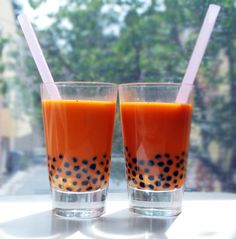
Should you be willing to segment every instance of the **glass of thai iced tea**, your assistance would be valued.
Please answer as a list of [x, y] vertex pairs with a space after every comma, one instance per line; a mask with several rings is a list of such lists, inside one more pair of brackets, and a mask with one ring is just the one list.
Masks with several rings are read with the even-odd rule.
[[[184, 104], [175, 102], [181, 84], [169, 83], [131, 83], [129, 84], [121, 84], [119, 87], [120, 107], [124, 148], [124, 155], [126, 163], [126, 174], [130, 206], [131, 211], [145, 215], [156, 216], [171, 216], [178, 215], [181, 211], [183, 193], [186, 174], [192, 111], [192, 105], [190, 101]], [[192, 91], [192, 85], [184, 87], [191, 87]]]
[[[61, 82], [53, 83], [41, 84], [41, 90], [44, 130], [48, 164], [49, 181], [51, 188], [53, 205], [53, 209], [56, 215], [67, 217], [84, 218], [92, 218], [97, 217], [103, 214], [105, 209], [105, 204], [109, 180], [112, 144], [117, 94], [117, 85], [111, 83], [87, 82]], [[53, 99], [48, 91], [49, 87], [48, 84], [54, 84], [57, 88], [60, 95], [59, 99]]]

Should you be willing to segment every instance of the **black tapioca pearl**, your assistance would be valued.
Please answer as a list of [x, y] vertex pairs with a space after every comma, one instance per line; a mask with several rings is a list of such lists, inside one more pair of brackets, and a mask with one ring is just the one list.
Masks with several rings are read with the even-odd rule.
[[166, 181], [171, 181], [172, 179], [172, 177], [171, 176], [167, 176], [166, 179]]
[[169, 188], [170, 186], [170, 184], [169, 183], [165, 183], [164, 185], [163, 183], [163, 188]]
[[169, 167], [165, 167], [164, 170], [164, 172], [168, 173], [170, 169]]
[[145, 161], [144, 160], [140, 160], [139, 163], [141, 165], [145, 165]]
[[67, 179], [65, 178], [64, 177], [62, 181], [65, 183], [67, 182]]
[[97, 178], [93, 178], [92, 183], [95, 184], [97, 183]]
[[100, 178], [101, 181], [102, 179], [102, 182], [105, 178], [105, 176], [103, 174]]
[[66, 171], [66, 175], [69, 176], [73, 173], [70, 171]]
[[159, 187], [160, 185], [161, 187], [161, 182], [160, 181], [156, 181], [155, 184], [155, 185]]
[[130, 175], [129, 177], [128, 175], [128, 181], [132, 180], [131, 179]]
[[167, 158], [171, 157], [170, 156], [170, 154], [166, 153], [164, 156]]
[[83, 172], [86, 174], [87, 172], [88, 174], [88, 170], [85, 168], [83, 168], [82, 171]]
[[174, 171], [173, 175], [176, 176], [178, 176], [179, 172], [178, 171]]
[[174, 178], [173, 183], [176, 184], [177, 182], [176, 178], [175, 180]]
[[128, 163], [128, 167], [131, 168], [132, 168], [132, 164], [130, 163]]
[[167, 165], [172, 165], [173, 163], [173, 162], [170, 158], [167, 162]]
[[130, 174], [131, 170], [130, 172], [130, 169], [127, 169], [128, 174]]
[[149, 175], [148, 178], [150, 181], [154, 180], [154, 176], [153, 175]]
[[140, 169], [139, 166], [135, 166], [134, 170], [135, 169], [137, 171], [141, 170]]
[[180, 168], [180, 163], [177, 163], [176, 166], [178, 168]]
[[137, 183], [136, 179], [132, 179], [132, 181], [134, 184], [138, 184]]
[[102, 162], [101, 160], [100, 165], [103, 166], [104, 164], [103, 160]]
[[136, 176], [136, 172], [134, 171], [132, 171], [132, 175], [135, 177]]
[[86, 187], [88, 188], [85, 190], [90, 191], [92, 190], [92, 186], [88, 186], [90, 187]]
[[184, 171], [185, 171], [185, 167], [182, 167], [181, 170]]
[[68, 191], [72, 191], [72, 188], [70, 187], [66, 187], [67, 192]]
[[107, 159], [106, 164], [108, 165], [110, 161], [110, 160]]
[[182, 174], [178, 177], [181, 179], [183, 179], [183, 174]]
[[53, 172], [51, 171], [49, 173], [51, 177], [53, 174]]
[[76, 163], [78, 162], [78, 159], [75, 157], [73, 157], [72, 160], [75, 164]]
[[57, 170], [60, 174], [62, 172], [62, 168], [58, 167], [60, 168], [57, 168]]
[[175, 185], [175, 188], [179, 188], [179, 185]]
[[88, 160], [84, 159], [82, 162], [82, 164], [87, 165], [88, 164]]
[[59, 154], [59, 159], [63, 159], [63, 154]]
[[70, 163], [69, 162], [65, 162], [64, 165], [64, 167], [68, 168], [70, 165]]
[[91, 164], [90, 167], [90, 169], [95, 170], [96, 168], [96, 164]]
[[164, 164], [161, 160], [161, 162], [159, 162], [156, 164], [160, 167], [164, 166]]
[[184, 164], [185, 160], [183, 159], [181, 159], [180, 164]]
[[181, 158], [177, 155], [175, 158], [178, 160]]
[[87, 179], [90, 180], [91, 178], [91, 176], [87, 176]]
[[81, 192], [81, 190], [83, 189], [79, 188], [78, 187], [77, 192]]
[[52, 160], [51, 159], [49, 155], [47, 157], [48, 161]]
[[57, 173], [55, 176], [55, 179], [58, 179], [59, 177], [59, 175]]
[[57, 161], [55, 157], [53, 157], [52, 161], [55, 163]]
[[185, 156], [186, 153], [184, 151], [180, 154], [183, 156]]
[[96, 172], [97, 175], [100, 175], [101, 173], [100, 169], [99, 171], [98, 169]]
[[135, 165], [137, 163], [137, 159], [135, 158], [133, 158], [132, 161]]
[[105, 153], [103, 156], [104, 160], [107, 156]]
[[109, 169], [107, 166], [105, 169], [106, 174], [107, 172], [108, 174]]
[[77, 173], [76, 176], [76, 178], [80, 179], [82, 177], [80, 173]]
[[51, 167], [54, 171], [55, 169], [55, 167], [52, 163]]
[[143, 175], [141, 174], [139, 174], [139, 178], [140, 180], [144, 180]]
[[160, 159], [162, 158], [162, 155], [160, 154], [158, 154], [154, 157], [159, 160]]
[[75, 187], [77, 185], [77, 181], [73, 181], [72, 183]]
[[85, 185], [83, 186], [88, 185], [88, 181], [87, 180], [83, 180], [85, 181], [82, 181], [82, 185]]
[[146, 186], [144, 182], [141, 182], [139, 183], [140, 187], [144, 188]]
[[58, 186], [61, 190], [62, 186], [60, 183]]
[[131, 153], [128, 153], [128, 157], [130, 158], [131, 157]]
[[150, 169], [149, 168], [145, 168], [144, 171], [145, 173], [149, 173], [150, 171]]
[[159, 174], [158, 177], [158, 179], [162, 181], [163, 179], [164, 181], [164, 175], [163, 174]]
[[154, 189], [154, 186], [151, 184], [150, 184], [147, 186], [151, 189]]
[[91, 159], [94, 161], [98, 160], [97, 159], [97, 156], [95, 156]]
[[74, 166], [73, 170], [76, 171], [77, 171], [81, 168], [80, 167], [79, 165], [75, 166]]
[[155, 164], [153, 160], [149, 160], [148, 165], [150, 166], [154, 166], [154, 164]]
[[128, 148], [129, 147], [125, 146], [125, 151], [128, 152]]
[[48, 164], [48, 169], [50, 166], [50, 164]]

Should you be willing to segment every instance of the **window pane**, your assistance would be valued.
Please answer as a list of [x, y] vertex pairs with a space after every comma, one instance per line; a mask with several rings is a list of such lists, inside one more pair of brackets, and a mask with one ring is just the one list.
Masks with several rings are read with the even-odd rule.
[[[52, 9], [49, 1], [39, 1], [32, 12], [37, 13], [42, 9], [46, 9], [40, 20], [33, 20], [36, 24], [35, 28], [51, 71], [56, 81], [103, 81], [119, 83], [130, 82], [181, 82], [203, 20], [206, 11], [210, 1], [206, 0], [156, 1], [85, 1], [67, 0]], [[0, 1], [0, 87], [1, 91], [0, 112], [0, 136], [1, 140], [0, 155], [0, 194], [42, 194], [49, 193], [49, 187], [39, 88], [41, 80], [16, 20], [15, 15], [21, 12], [27, 1], [8, 1]], [[214, 1], [223, 6], [196, 80], [194, 99], [194, 107], [187, 179], [186, 186], [186, 191], [213, 191], [236, 192], [236, 83], [236, 59], [235, 0]], [[125, 171], [119, 110], [117, 106], [112, 158], [110, 192], [121, 192], [126, 190]], [[46, 13], [52, 13], [45, 23], [43, 23]]]

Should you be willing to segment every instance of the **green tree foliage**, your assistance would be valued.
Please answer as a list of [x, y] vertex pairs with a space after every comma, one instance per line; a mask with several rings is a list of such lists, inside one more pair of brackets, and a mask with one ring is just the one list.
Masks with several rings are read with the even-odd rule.
[[1, 32], [0, 35], [0, 93], [3, 94], [6, 92], [7, 86], [6, 88], [6, 83], [3, 78], [2, 75], [2, 74], [4, 71], [6, 66], [5, 65], [2, 60], [3, 50], [7, 43], [8, 43], [8, 39], [2, 36], [1, 37]]
[[[218, 3], [222, 8], [215, 31], [198, 74], [195, 90], [195, 109], [192, 124], [198, 128], [197, 143], [192, 144], [192, 153], [218, 175], [223, 184], [223, 191], [236, 191], [235, 173], [236, 167], [236, 87], [236, 5], [234, 0], [218, 0], [213, 1], [205, 0], [181, 0], [177, 1], [167, 0], [152, 0], [148, 1], [136, 0], [115, 0], [111, 1], [105, 0], [69, 0], [62, 5], [57, 13], [50, 16], [52, 20], [52, 25], [40, 32], [40, 39], [55, 80], [106, 81], [119, 83], [126, 82], [149, 81], [169, 81], [180, 82], [182, 78], [202, 23], [207, 8], [210, 3]], [[120, 127], [117, 123], [115, 134], [114, 152], [121, 152], [121, 140]], [[211, 149], [213, 141], [218, 147], [217, 157], [213, 156]], [[42, 1], [30, 0], [32, 6], [37, 7]]]

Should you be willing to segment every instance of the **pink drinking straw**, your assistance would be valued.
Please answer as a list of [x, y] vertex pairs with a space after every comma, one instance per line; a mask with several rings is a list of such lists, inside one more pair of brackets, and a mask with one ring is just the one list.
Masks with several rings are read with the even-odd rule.
[[203, 23], [197, 40], [192, 54], [185, 73], [183, 80], [181, 85], [176, 99], [176, 103], [187, 103], [189, 99], [192, 87], [191, 86], [194, 82], [204, 54], [206, 49], [212, 32], [218, 15], [220, 10], [220, 6], [212, 4], [209, 6]]
[[[43, 54], [42, 50], [40, 46], [37, 38], [32, 26], [30, 22], [25, 14], [21, 14], [17, 17], [25, 37], [31, 53], [35, 62], [41, 77], [42, 81], [45, 83], [54, 83], [54, 81], [46, 61]], [[52, 99], [59, 99], [61, 98], [58, 90], [55, 84], [49, 84], [47, 85], [46, 85], [48, 92], [48, 93]]]

